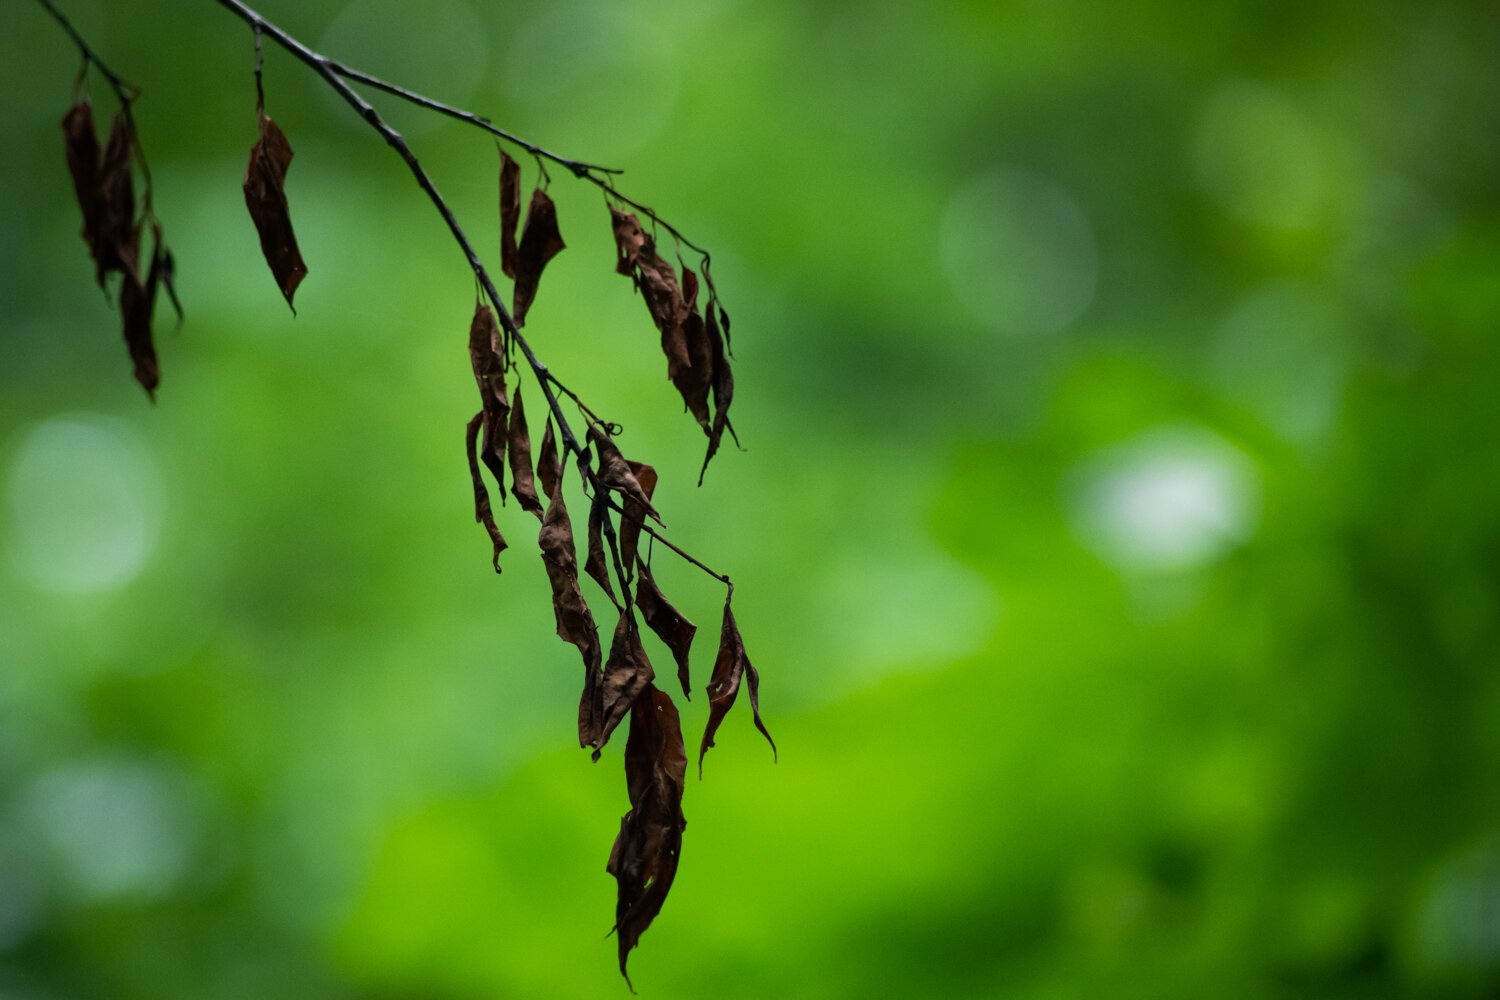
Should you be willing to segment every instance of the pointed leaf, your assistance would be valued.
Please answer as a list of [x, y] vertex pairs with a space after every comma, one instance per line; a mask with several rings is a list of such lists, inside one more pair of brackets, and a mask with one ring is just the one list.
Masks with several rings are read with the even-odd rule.
[[512, 482], [511, 491], [523, 509], [533, 512], [540, 520], [543, 516], [543, 509], [536, 492], [529, 434], [523, 406], [519, 380], [514, 390], [508, 430], [509, 436], [508, 451]]
[[580, 706], [579, 737], [581, 745], [589, 745], [599, 731], [600, 719], [594, 710], [598, 701], [597, 691], [601, 681], [601, 651], [597, 627], [579, 588], [576, 554], [571, 527], [561, 490], [553, 489], [538, 538], [545, 568], [551, 585], [557, 632], [559, 637], [579, 648], [585, 670], [585, 696]]
[[469, 335], [469, 350], [472, 368], [481, 399], [484, 437], [481, 458], [495, 479], [503, 500], [504, 482], [505, 447], [508, 437], [509, 404], [504, 379], [504, 359], [500, 332], [493, 311], [481, 301], [477, 301]]
[[284, 189], [286, 175], [293, 152], [282, 130], [261, 110], [259, 114], [259, 139], [252, 148], [243, 184], [247, 207], [258, 232], [263, 254], [288, 304], [292, 305], [295, 291], [307, 272], [296, 242]]
[[636, 604], [649, 627], [670, 648], [677, 666], [679, 681], [685, 697], [690, 698], [689, 654], [697, 627], [670, 604], [660, 590], [645, 563], [640, 563], [635, 599]]
[[101, 288], [108, 273], [117, 272], [139, 279], [138, 264], [139, 227], [135, 218], [135, 204], [131, 164], [134, 158], [135, 140], [133, 129], [123, 109], [115, 118], [102, 158], [98, 178], [97, 212], [95, 218], [96, 276]]
[[588, 525], [588, 542], [585, 572], [604, 590], [616, 607], [620, 607], [610, 580], [609, 564], [605, 554], [603, 540], [603, 529], [610, 510], [602, 495], [596, 495], [591, 504]]
[[599, 759], [599, 751], [608, 741], [612, 733], [639, 696], [654, 679], [654, 672], [642, 645], [638, 627], [629, 609], [621, 611], [600, 682], [591, 690], [586, 686], [584, 697], [592, 700], [592, 713], [596, 728], [587, 744], [594, 749], [593, 760]]
[[555, 205], [547, 194], [538, 187], [533, 193], [517, 252], [512, 317], [517, 328], [522, 325], [536, 294], [541, 274], [548, 261], [565, 247], [558, 228]]
[[729, 422], [728, 413], [734, 395], [734, 382], [732, 373], [725, 351], [725, 345], [715, 318], [715, 311], [711, 302], [705, 327], [706, 336], [711, 350], [712, 366], [712, 386], [715, 409], [714, 421], [709, 434], [709, 443], [699, 477], [700, 486], [709, 463], [719, 448], [723, 433], [727, 428], [733, 436], [733, 429]]
[[619, 969], [628, 982], [627, 957], [661, 909], [673, 883], [678, 868], [686, 822], [681, 809], [687, 764], [679, 714], [666, 694], [649, 684], [632, 706], [625, 756], [626, 779], [631, 808], [623, 819], [606, 868], [617, 879], [617, 910], [614, 930], [618, 936]]
[[755, 725], [772, 746], [774, 756], [776, 751], [775, 744], [761, 720], [758, 704], [758, 673], [748, 659], [730, 604], [726, 599], [722, 625], [720, 644], [711, 679], [707, 689], [710, 701], [710, 715], [700, 746], [700, 778], [704, 754], [714, 745], [714, 737], [725, 716], [735, 703], [743, 678], [748, 674], [751, 706]]
[[501, 238], [501, 262], [503, 274], [512, 279], [516, 278], [517, 244], [516, 235], [520, 214], [520, 169], [518, 163], [502, 150], [499, 183]]
[[[637, 501], [626, 496], [622, 504], [623, 512], [621, 517], [619, 537], [621, 560], [629, 573], [635, 564], [641, 530], [648, 513]], [[658, 476], [653, 466], [628, 460], [627, 465], [648, 499], [652, 497], [658, 481]]]
[[550, 499], [560, 486], [562, 472], [562, 468], [554, 438], [550, 415], [546, 423], [537, 463], [536, 474], [543, 488], [543, 494]]
[[65, 139], [65, 154], [75, 193], [83, 218], [83, 237], [96, 261], [100, 258], [96, 232], [99, 209], [99, 176], [101, 168], [101, 153], [93, 120], [91, 103], [84, 97], [72, 106], [61, 121]]
[[143, 286], [134, 274], [125, 273], [120, 290], [120, 310], [122, 318], [124, 339], [134, 365], [134, 377], [154, 400], [154, 392], [159, 382], [159, 369], [151, 332], [152, 301], [154, 289]]
[[474, 495], [476, 522], [483, 524], [492, 541], [494, 570], [501, 573], [500, 554], [508, 546], [495, 522], [487, 489], [482, 477], [477, 452], [478, 435], [484, 420], [484, 412], [480, 411], [467, 425], [466, 441], [467, 455]]
[[599, 454], [599, 478], [601, 483], [608, 488], [619, 492], [636, 503], [651, 517], [661, 523], [659, 516], [651, 505], [650, 500], [625, 459], [598, 422], [590, 422], [588, 437]]
[[703, 317], [699, 314], [696, 302], [698, 282], [691, 269], [683, 268], [683, 291], [686, 309], [686, 316], [682, 326], [685, 349], [690, 365], [678, 367], [672, 374], [672, 380], [682, 397], [686, 406], [706, 433], [711, 436], [711, 422], [708, 399], [714, 371], [714, 354]]

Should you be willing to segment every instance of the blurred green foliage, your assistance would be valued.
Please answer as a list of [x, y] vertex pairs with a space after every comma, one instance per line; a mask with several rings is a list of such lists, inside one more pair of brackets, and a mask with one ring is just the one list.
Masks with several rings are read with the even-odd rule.
[[[671, 899], [631, 964], [647, 997], [1493, 997], [1500, 988], [1500, 480], [1500, 23], [1488, 3], [1319, 2], [639, 3], [351, 0], [265, 6], [264, 13], [332, 56], [481, 112], [561, 152], [630, 169], [621, 184], [711, 249], [736, 335], [741, 439], [694, 489], [702, 441], [667, 383], [647, 314], [612, 268], [607, 217], [594, 192], [558, 175], [552, 187], [570, 249], [550, 265], [527, 330], [546, 360], [664, 472], [658, 499], [676, 540], [737, 580], [737, 607], [781, 763], [736, 711], [688, 796], [684, 865]], [[267, 51], [266, 102], [297, 150], [287, 187], [309, 272], [292, 319], [260, 259], [238, 186], [255, 127], [249, 32], [212, 3], [75, 1], [63, 4], [108, 61], [144, 91], [136, 112], [188, 318], [158, 331], [164, 381], [154, 408], [132, 382], [112, 311], [95, 289], [60, 149], [76, 54], [36, 4], [0, 7], [0, 219], [0, 998], [467, 998], [620, 996], [609, 930], [614, 886], [602, 869], [626, 802], [617, 746], [596, 766], [572, 746], [577, 660], [556, 640], [527, 516], [501, 513], [513, 546], [498, 580], [472, 513], [460, 437], [475, 404], [464, 348], [473, 279], [396, 157], [287, 57]], [[485, 252], [495, 254], [495, 153], [485, 136], [383, 101]], [[658, 559], [658, 579], [705, 631], [695, 666], [706, 679], [720, 592], [692, 568]], [[683, 709], [691, 743], [706, 717], [701, 697]]]

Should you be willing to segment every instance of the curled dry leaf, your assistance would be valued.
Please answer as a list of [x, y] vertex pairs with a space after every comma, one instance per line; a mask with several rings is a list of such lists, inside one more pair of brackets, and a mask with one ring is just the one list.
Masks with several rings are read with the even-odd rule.
[[635, 503], [651, 517], [661, 523], [661, 519], [651, 504], [649, 498], [627, 462], [599, 423], [590, 422], [588, 436], [599, 455], [599, 481], [606, 487], [621, 493]]
[[[585, 669], [585, 692], [597, 687], [602, 655], [596, 624], [580, 590], [575, 548], [571, 526], [561, 490], [556, 488], [551, 492], [538, 540], [552, 592], [557, 631], [560, 638], [575, 645], [579, 649]], [[589, 745], [597, 730], [596, 716], [590, 711], [592, 705], [581, 705], [579, 721], [580, 745]]]
[[749, 660], [730, 605], [726, 599], [721, 630], [720, 644], [711, 679], [707, 687], [710, 701], [710, 715], [700, 746], [700, 778], [702, 773], [703, 758], [709, 748], [715, 745], [713, 738], [724, 718], [735, 702], [743, 679], [748, 675], [748, 687], [754, 723], [770, 744], [775, 755], [775, 744], [761, 720], [758, 704], [758, 673]]
[[154, 401], [154, 392], [159, 382], [159, 368], [152, 337], [151, 322], [155, 290], [154, 282], [148, 281], [144, 286], [134, 274], [125, 273], [120, 289], [119, 305], [122, 318], [124, 338], [134, 366], [134, 377]]
[[688, 314], [673, 267], [656, 252], [654, 241], [641, 227], [636, 215], [611, 208], [618, 255], [616, 271], [632, 276], [660, 333], [662, 350], [668, 361], [668, 375], [675, 381], [681, 369], [691, 366], [683, 325]]
[[484, 526], [492, 542], [494, 570], [501, 573], [500, 560], [501, 552], [508, 547], [495, 521], [487, 489], [483, 480], [477, 453], [479, 432], [486, 416], [481, 410], [469, 421], [466, 431], [467, 459], [473, 487], [475, 507], [475, 520]]
[[511, 491], [523, 509], [533, 512], [540, 520], [543, 516], [543, 509], [536, 492], [529, 435], [522, 399], [519, 380], [514, 390], [508, 430], [508, 452], [512, 481]]
[[[628, 575], [635, 566], [640, 533], [649, 511], [627, 495], [622, 505], [623, 512], [619, 532], [621, 559]], [[656, 470], [650, 465], [634, 461], [628, 461], [628, 466], [647, 498], [651, 499], [658, 481]]]
[[594, 749], [593, 759], [597, 761], [602, 747], [607, 743], [612, 733], [639, 696], [654, 679], [654, 672], [641, 642], [638, 626], [632, 613], [627, 609], [620, 614], [602, 675], [591, 677], [585, 686], [580, 707], [580, 721], [588, 714], [593, 726], [587, 745]]
[[139, 227], [135, 218], [135, 203], [131, 165], [135, 150], [134, 132], [128, 116], [123, 109], [115, 117], [100, 163], [95, 219], [95, 253], [98, 283], [103, 287], [105, 277], [113, 271], [139, 279], [138, 262]]
[[259, 137], [251, 152], [244, 181], [246, 204], [258, 233], [263, 254], [288, 304], [292, 307], [294, 292], [308, 272], [296, 243], [284, 188], [286, 175], [293, 152], [283, 132], [262, 110], [258, 109]]
[[690, 698], [689, 654], [697, 627], [669, 603], [655, 582], [648, 566], [643, 562], [639, 566], [635, 602], [647, 624], [671, 651], [677, 666], [678, 678], [685, 697]]
[[533, 193], [516, 256], [513, 305], [512, 315], [516, 326], [521, 326], [535, 297], [542, 272], [547, 262], [565, 247], [558, 226], [555, 205], [547, 194], [538, 187]]
[[677, 369], [672, 378], [673, 383], [683, 398], [686, 407], [706, 433], [711, 435], [711, 424], [708, 397], [714, 373], [714, 355], [704, 319], [697, 307], [698, 282], [693, 270], [683, 267], [683, 290], [686, 314], [683, 323], [684, 345], [690, 364]]
[[550, 499], [561, 485], [562, 468], [554, 438], [550, 415], [546, 423], [537, 461], [536, 475], [543, 487], [543, 494]]
[[509, 405], [504, 378], [504, 359], [500, 331], [492, 310], [481, 301], [477, 301], [469, 333], [469, 350], [472, 368], [481, 399], [483, 419], [483, 442], [481, 458], [494, 477], [503, 499], [504, 483], [505, 449], [508, 436]]
[[734, 395], [734, 382], [732, 372], [725, 353], [725, 343], [715, 319], [715, 311], [711, 302], [705, 326], [705, 331], [712, 357], [712, 386], [715, 410], [713, 425], [709, 432], [709, 442], [699, 478], [700, 486], [709, 463], [719, 448], [723, 434], [727, 428], [732, 436], [734, 432], [729, 420], [728, 413]]
[[520, 215], [520, 169], [518, 163], [502, 150], [499, 182], [501, 249], [502, 272], [513, 280], [516, 276], [517, 248], [516, 234]]
[[627, 957], [661, 909], [673, 883], [679, 862], [686, 823], [681, 807], [687, 763], [679, 715], [669, 696], [649, 684], [632, 706], [625, 756], [625, 767], [630, 805], [608, 860], [607, 871], [617, 879], [617, 909], [614, 929], [618, 936], [619, 968], [629, 984]]
[[603, 541], [603, 530], [609, 511], [608, 505], [602, 495], [596, 495], [591, 502], [588, 524], [588, 539], [585, 571], [605, 592], [616, 607], [620, 607], [610, 579], [609, 566], [605, 553]]
[[91, 102], [84, 97], [72, 106], [62, 120], [65, 143], [66, 160], [84, 223], [82, 234], [96, 262], [100, 261], [100, 249], [97, 238], [97, 218], [99, 211], [99, 175], [101, 167], [101, 153], [94, 125]]

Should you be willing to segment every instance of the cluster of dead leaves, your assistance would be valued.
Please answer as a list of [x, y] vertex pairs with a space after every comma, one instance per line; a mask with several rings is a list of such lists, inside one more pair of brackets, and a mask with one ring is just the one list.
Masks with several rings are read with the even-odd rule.
[[[82, 234], [96, 265], [96, 281], [108, 293], [109, 276], [119, 274], [118, 301], [125, 342], [133, 363], [135, 380], [153, 397], [159, 381], [159, 367], [151, 328], [158, 289], [165, 288], [180, 318], [181, 310], [174, 290], [174, 258], [164, 243], [160, 226], [151, 214], [149, 184], [142, 205], [136, 205], [134, 171], [137, 164], [144, 170], [133, 122], [127, 105], [122, 107], [115, 117], [102, 150], [95, 129], [91, 102], [84, 96], [71, 107], [62, 120], [67, 163], [84, 222]], [[148, 227], [152, 236], [152, 252], [142, 274], [141, 237]]]

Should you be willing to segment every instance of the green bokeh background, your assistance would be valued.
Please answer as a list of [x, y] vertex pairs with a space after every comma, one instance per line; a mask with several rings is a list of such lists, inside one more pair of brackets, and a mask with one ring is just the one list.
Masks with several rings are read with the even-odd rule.
[[[702, 439], [667, 382], [650, 320], [612, 264], [607, 215], [596, 191], [553, 171], [566, 251], [549, 266], [526, 331], [546, 360], [664, 474], [658, 498], [675, 540], [736, 580], [736, 606], [781, 762], [736, 709], [688, 796], [683, 870], [630, 968], [645, 997], [1495, 997], [1500, 983], [1500, 21], [1489, 3], [1316, 2], [668, 3], [266, 2], [263, 13], [330, 55], [479, 111], [554, 150], [629, 168], [621, 184], [708, 247], [734, 324], [742, 452], [726, 451], [695, 489]], [[144, 91], [136, 112], [188, 319], [157, 324], [164, 381], [154, 408], [132, 382], [112, 309], [94, 287], [57, 130], [78, 61], [37, 4], [0, 7], [0, 690], [0, 998], [437, 998], [619, 996], [605, 860], [626, 802], [618, 744], [595, 766], [574, 745], [577, 656], [555, 638], [529, 515], [501, 512], [513, 546], [497, 579], [473, 512], [460, 438], [476, 403], [464, 347], [474, 283], [447, 233], [398, 160], [298, 63], [267, 50], [266, 101], [297, 151], [287, 188], [309, 273], [291, 317], [261, 261], [239, 188], [255, 125], [249, 30], [214, 4], [77, 0], [64, 6], [110, 62]], [[496, 256], [495, 151], [483, 134], [382, 99], [489, 260]], [[688, 566], [658, 558], [661, 583], [703, 630], [694, 667], [705, 682], [722, 591]], [[682, 706], [690, 744], [706, 718], [702, 696]]]

